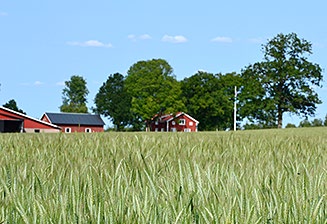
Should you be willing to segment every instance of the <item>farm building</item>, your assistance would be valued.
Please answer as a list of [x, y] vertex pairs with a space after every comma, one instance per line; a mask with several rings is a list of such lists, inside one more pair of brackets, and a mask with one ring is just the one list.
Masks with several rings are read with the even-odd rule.
[[26, 115], [1, 106], [0, 107], [0, 132], [24, 132], [31, 133], [36, 132], [34, 133], [45, 132], [51, 133], [56, 132], [60, 132], [61, 128], [56, 125], [40, 120], [31, 117]]
[[179, 112], [175, 114], [170, 114], [160, 115], [158, 114], [153, 117], [150, 124], [150, 130], [152, 131], [169, 132], [197, 132], [198, 128], [199, 121], [198, 121], [189, 115], [183, 112]]
[[62, 132], [68, 133], [73, 132], [103, 132], [105, 123], [104, 122], [101, 118], [100, 115], [89, 114], [83, 113], [44, 113], [42, 117], [41, 116], [41, 120], [58, 126], [61, 127]]

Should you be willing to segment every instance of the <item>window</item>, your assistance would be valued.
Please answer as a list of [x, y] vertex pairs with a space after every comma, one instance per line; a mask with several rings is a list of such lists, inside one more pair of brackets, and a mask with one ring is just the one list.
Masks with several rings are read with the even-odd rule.
[[40, 129], [34, 129], [34, 133], [40, 133]]
[[155, 128], [155, 132], [158, 132], [158, 128]]
[[191, 120], [189, 123], [189, 126], [193, 126], [193, 122]]
[[85, 128], [85, 132], [87, 133], [91, 133], [92, 132], [91, 128]]
[[186, 129], [185, 127], [184, 132], [191, 132], [191, 129], [187, 128]]
[[67, 127], [66, 129], [65, 127], [65, 133], [71, 133], [71, 128]]
[[164, 128], [161, 128], [161, 132], [164, 132]]
[[172, 133], [173, 132], [176, 132], [178, 130], [175, 128], [171, 128]]
[[155, 121], [155, 125], [158, 125], [158, 121]]
[[179, 121], [179, 125], [185, 125], [185, 119], [180, 119]]
[[175, 125], [177, 123], [174, 121], [172, 121], [172, 125]]

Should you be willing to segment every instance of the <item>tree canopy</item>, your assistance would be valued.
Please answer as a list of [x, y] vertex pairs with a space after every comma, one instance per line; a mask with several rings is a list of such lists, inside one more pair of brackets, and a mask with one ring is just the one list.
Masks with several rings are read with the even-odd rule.
[[88, 109], [86, 105], [87, 101], [87, 96], [89, 92], [87, 88], [87, 83], [85, 79], [81, 76], [73, 75], [69, 81], [65, 81], [65, 87], [62, 92], [63, 95], [62, 100], [63, 98], [63, 103], [60, 107], [60, 111], [63, 112], [88, 113]]
[[19, 109], [17, 104], [15, 100], [13, 99], [10, 100], [2, 106], [9, 109], [10, 109], [23, 114], [27, 114], [21, 109]]
[[130, 95], [126, 91], [124, 82], [125, 78], [121, 73], [116, 73], [109, 76], [107, 80], [103, 84], [100, 88], [96, 96], [94, 101], [96, 106], [95, 111], [97, 113], [104, 115], [105, 117], [109, 117], [115, 126], [117, 131], [121, 131], [127, 125], [131, 122], [132, 118], [131, 111], [130, 112], [131, 106], [131, 99]]
[[162, 59], [154, 59], [146, 61], [140, 61], [136, 63], [129, 68], [125, 82], [126, 92], [132, 97], [131, 106], [131, 111], [136, 119], [134, 122], [140, 121], [141, 122], [148, 122], [153, 116], [164, 108], [166, 113], [182, 111], [186, 108], [185, 107], [181, 99], [181, 92], [180, 83], [178, 82], [173, 74], [173, 69], [168, 63], [168, 62]]
[[319, 65], [308, 61], [307, 56], [312, 54], [312, 45], [308, 41], [298, 38], [295, 33], [285, 35], [279, 34], [270, 40], [263, 46], [264, 56], [264, 60], [248, 66], [243, 70], [241, 75], [244, 81], [244, 84], [241, 90], [240, 98], [241, 108], [240, 112], [242, 116], [247, 118], [251, 121], [257, 121], [266, 125], [282, 127], [283, 113], [288, 112], [303, 116], [314, 115], [317, 104], [321, 103], [317, 93], [313, 90], [315, 86], [321, 87], [322, 75], [322, 70]]
[[234, 73], [224, 75], [220, 74], [215, 75], [211, 73], [203, 72], [200, 71], [188, 78], [185, 78], [182, 82], [182, 96], [188, 112], [191, 116], [196, 117], [199, 122], [199, 130], [224, 130], [233, 126], [233, 116], [234, 94], [234, 86], [239, 84], [239, 77]]

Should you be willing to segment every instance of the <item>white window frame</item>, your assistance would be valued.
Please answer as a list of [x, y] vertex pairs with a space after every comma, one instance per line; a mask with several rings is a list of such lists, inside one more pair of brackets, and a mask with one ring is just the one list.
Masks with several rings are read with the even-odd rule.
[[189, 124], [189, 126], [193, 126], [194, 122], [193, 124], [193, 121], [190, 121]]
[[174, 121], [172, 121], [172, 125], [175, 125], [177, 123]]
[[186, 124], [186, 120], [184, 119], [180, 119], [179, 121], [179, 125], [184, 126]]
[[90, 128], [85, 128], [85, 132], [87, 133], [91, 133], [92, 131], [92, 129]]
[[184, 132], [191, 132], [191, 129], [190, 128], [186, 128], [185, 127]]
[[71, 133], [71, 128], [69, 127], [65, 127], [65, 133]]

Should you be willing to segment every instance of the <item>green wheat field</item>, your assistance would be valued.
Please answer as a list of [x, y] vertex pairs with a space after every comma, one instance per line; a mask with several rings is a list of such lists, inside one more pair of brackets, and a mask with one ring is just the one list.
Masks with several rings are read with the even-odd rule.
[[299, 128], [295, 129], [225, 132], [171, 133], [139, 133], [49, 134], [0, 134], [0, 223], [191, 223], [327, 223], [327, 128]]

